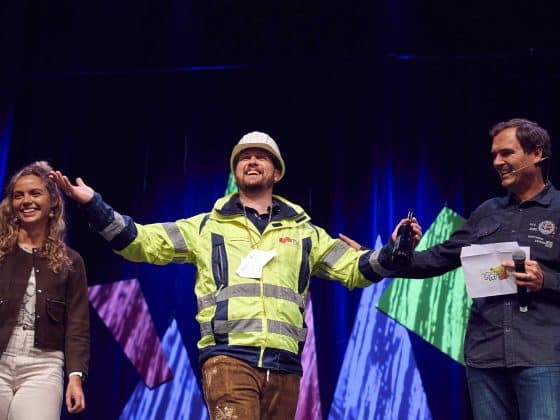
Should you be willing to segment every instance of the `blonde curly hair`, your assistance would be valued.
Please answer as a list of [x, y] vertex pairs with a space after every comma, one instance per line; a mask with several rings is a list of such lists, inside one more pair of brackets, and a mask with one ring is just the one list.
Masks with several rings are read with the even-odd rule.
[[66, 226], [64, 218], [64, 205], [63, 196], [54, 181], [50, 179], [48, 175], [53, 169], [46, 161], [37, 161], [24, 167], [14, 175], [6, 186], [4, 197], [0, 203], [0, 264], [4, 262], [17, 244], [19, 225], [17, 214], [12, 205], [14, 188], [17, 181], [23, 176], [34, 175], [40, 178], [44, 184], [50, 196], [51, 202], [57, 203], [53, 210], [52, 217], [49, 217], [47, 236], [45, 242], [38, 252], [41, 257], [45, 257], [48, 262], [48, 266], [53, 272], [58, 273], [70, 269], [71, 263], [64, 240]]

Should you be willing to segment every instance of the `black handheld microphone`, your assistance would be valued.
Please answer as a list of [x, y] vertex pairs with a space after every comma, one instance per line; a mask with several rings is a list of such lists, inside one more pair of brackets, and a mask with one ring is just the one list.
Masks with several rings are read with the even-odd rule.
[[[520, 249], [516, 249], [512, 254], [512, 258], [514, 262], [515, 266], [515, 272], [521, 273], [525, 273], [525, 263], [526, 255], [524, 251]], [[529, 298], [527, 288], [526, 286], [521, 286], [517, 285], [518, 293], [518, 298], [519, 308], [520, 312], [528, 312], [528, 302]]]

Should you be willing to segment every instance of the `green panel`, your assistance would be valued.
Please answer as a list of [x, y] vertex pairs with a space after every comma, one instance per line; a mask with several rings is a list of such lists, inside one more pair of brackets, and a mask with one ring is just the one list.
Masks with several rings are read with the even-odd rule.
[[[396, 278], [385, 291], [378, 303], [377, 307], [406, 327], [437, 347], [443, 352], [458, 362], [464, 365], [463, 350], [464, 338], [471, 300], [466, 293], [462, 267], [442, 275], [424, 280]], [[464, 224], [465, 219], [445, 206], [430, 227], [425, 233], [416, 250], [420, 251], [442, 242], [450, 237], [455, 230]]]
[[231, 193], [239, 191], [238, 190], [237, 185], [236, 185], [234, 176], [232, 172], [230, 170], [230, 174], [229, 174], [227, 186], [225, 191], [224, 196], [226, 196]]

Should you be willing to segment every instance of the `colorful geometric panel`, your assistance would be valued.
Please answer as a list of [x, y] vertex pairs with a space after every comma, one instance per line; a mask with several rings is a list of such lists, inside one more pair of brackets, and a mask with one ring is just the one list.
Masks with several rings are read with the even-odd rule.
[[317, 364], [316, 345], [314, 329], [314, 324], [313, 309], [310, 291], [307, 296], [305, 315], [305, 321], [308, 330], [306, 340], [302, 354], [303, 375], [300, 384], [300, 392], [295, 420], [321, 420], [322, 418]]
[[144, 297], [137, 279], [130, 279], [112, 283], [92, 286], [88, 290], [90, 302], [122, 348], [130, 361], [136, 369], [144, 382], [151, 389], [171, 379], [173, 375], [168, 365]]
[[226, 196], [231, 193], [237, 192], [238, 191], [237, 184], [236, 185], [234, 174], [230, 171], [228, 178], [228, 180], [225, 192], [224, 191], [224, 196]]
[[[414, 279], [401, 279], [395, 278], [379, 300], [378, 307], [388, 315], [420, 336], [459, 363], [464, 364], [463, 347], [465, 333], [471, 301], [466, 292], [462, 268], [458, 268], [443, 275], [422, 280]], [[465, 219], [445, 206], [430, 227], [425, 233], [416, 250], [420, 251], [442, 242], [449, 238], [453, 232], [464, 224]]]
[[209, 418], [206, 406], [194, 373], [191, 366], [190, 361], [175, 320], [173, 320], [163, 338], [163, 350], [170, 364], [173, 375], [173, 380], [162, 385], [155, 389], [149, 389], [142, 383], [138, 384], [126, 405], [120, 417], [123, 420], [159, 420], [163, 419], [186, 420], [192, 419], [205, 420]]
[[[363, 291], [351, 336], [349, 341], [329, 415], [329, 419], [431, 419], [431, 414], [420, 376], [412, 350], [407, 330], [376, 308], [377, 301], [392, 279], [384, 279], [383, 281], [366, 288]], [[378, 237], [376, 247], [381, 247], [381, 241]]]

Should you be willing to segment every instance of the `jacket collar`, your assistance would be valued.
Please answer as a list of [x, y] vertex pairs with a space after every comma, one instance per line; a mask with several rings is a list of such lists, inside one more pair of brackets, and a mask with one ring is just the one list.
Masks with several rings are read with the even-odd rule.
[[[537, 195], [532, 198], [525, 201], [524, 203], [528, 203], [533, 202], [541, 205], [546, 207], [550, 205], [552, 201], [554, 195], [555, 189], [551, 182], [547, 180], [543, 188]], [[507, 198], [508, 204], [518, 205], [520, 204], [514, 194], [508, 192]]]
[[[273, 214], [271, 220], [282, 220], [294, 218], [298, 216], [305, 216], [307, 220], [309, 218], [301, 207], [277, 195], [273, 195], [272, 206], [272, 210]], [[218, 217], [238, 216], [243, 214], [243, 206], [240, 201], [238, 193], [233, 193], [216, 201], [213, 209], [213, 213], [217, 213]]]

